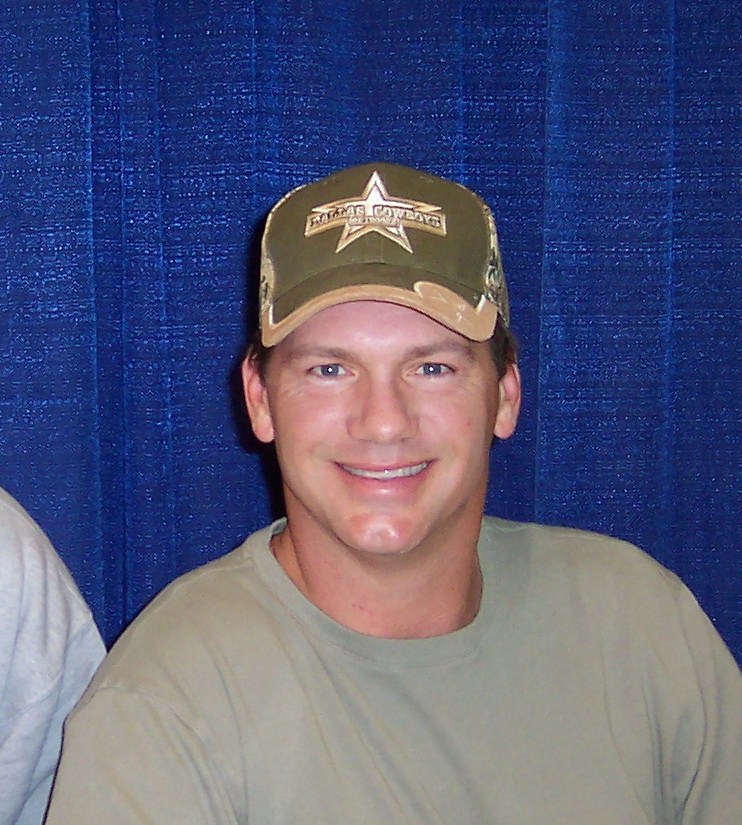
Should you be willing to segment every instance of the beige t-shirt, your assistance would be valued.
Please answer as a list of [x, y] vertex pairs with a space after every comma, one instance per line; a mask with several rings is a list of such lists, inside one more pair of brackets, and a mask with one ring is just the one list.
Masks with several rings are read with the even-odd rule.
[[270, 528], [253, 535], [235, 552], [176, 581], [160, 595], [114, 648], [69, 724], [48, 825], [170, 825], [482, 825], [486, 823], [569, 825], [637, 825], [641, 823], [737, 825], [742, 819], [742, 678], [734, 661], [686, 588], [670, 573], [630, 545], [588, 533], [485, 519], [479, 549], [484, 578], [482, 606], [473, 624], [448, 636], [419, 640], [377, 639], [349, 631], [320, 612], [295, 589], [269, 551]]

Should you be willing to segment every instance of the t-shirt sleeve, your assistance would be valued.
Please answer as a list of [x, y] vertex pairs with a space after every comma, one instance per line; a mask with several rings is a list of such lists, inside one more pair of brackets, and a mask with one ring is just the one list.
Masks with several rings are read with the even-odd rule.
[[237, 825], [238, 821], [221, 777], [196, 732], [165, 703], [144, 693], [114, 687], [101, 689], [68, 720], [63, 753], [46, 825], [161, 825], [166, 822], [181, 825]]
[[[734, 825], [742, 822], [742, 675], [734, 659], [710, 621], [687, 589], [681, 585], [678, 594], [678, 609], [695, 670], [698, 692], [697, 713], [702, 719], [702, 725], [687, 724], [686, 730], [679, 731], [673, 757], [674, 775], [683, 784], [678, 785], [678, 822], [682, 825]], [[685, 732], [694, 742], [687, 741]]]

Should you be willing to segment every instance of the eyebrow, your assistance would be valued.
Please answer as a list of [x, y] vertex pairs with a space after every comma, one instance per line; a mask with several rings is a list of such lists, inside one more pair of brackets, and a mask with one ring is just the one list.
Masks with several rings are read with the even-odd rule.
[[425, 358], [438, 355], [445, 353], [454, 353], [462, 356], [470, 361], [474, 360], [474, 348], [471, 341], [464, 340], [449, 340], [415, 348], [408, 354], [411, 359]]
[[288, 360], [292, 361], [299, 358], [305, 358], [310, 357], [319, 359], [338, 360], [347, 360], [351, 358], [351, 353], [343, 348], [333, 347], [328, 347], [320, 345], [316, 345], [300, 346], [292, 346], [288, 349], [287, 356]]

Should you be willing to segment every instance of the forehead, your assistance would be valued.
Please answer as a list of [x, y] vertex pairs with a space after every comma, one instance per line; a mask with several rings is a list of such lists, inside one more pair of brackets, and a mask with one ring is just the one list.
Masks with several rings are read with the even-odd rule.
[[322, 310], [305, 321], [283, 341], [277, 345], [276, 350], [295, 351], [307, 347], [348, 345], [367, 346], [382, 349], [386, 347], [399, 348], [424, 346], [453, 346], [470, 348], [474, 343], [417, 310], [388, 302], [363, 300], [343, 303]]

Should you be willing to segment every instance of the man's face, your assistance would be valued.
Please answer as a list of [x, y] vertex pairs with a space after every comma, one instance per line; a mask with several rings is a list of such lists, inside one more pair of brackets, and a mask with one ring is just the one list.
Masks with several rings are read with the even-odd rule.
[[492, 436], [509, 437], [516, 425], [521, 388], [516, 367], [511, 367], [499, 382], [488, 344], [472, 342], [417, 311], [384, 302], [362, 301], [333, 306], [310, 318], [274, 348], [263, 384], [255, 368], [246, 362], [244, 372], [247, 403], [256, 436], [265, 442], [275, 439], [291, 533], [318, 542], [330, 542], [360, 554], [403, 554], [444, 543], [477, 530], [482, 514]]

